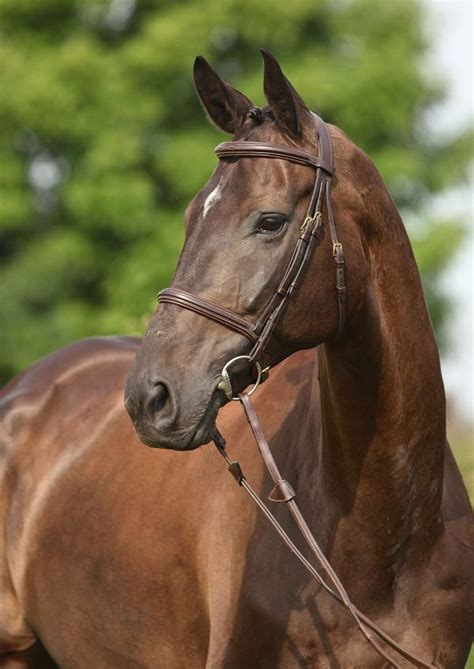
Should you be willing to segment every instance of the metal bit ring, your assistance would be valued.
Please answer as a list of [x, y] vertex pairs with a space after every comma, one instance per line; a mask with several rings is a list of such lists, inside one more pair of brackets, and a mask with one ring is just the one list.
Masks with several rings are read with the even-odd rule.
[[238, 401], [241, 398], [233, 396], [232, 386], [230, 376], [227, 370], [234, 363], [239, 360], [247, 360], [255, 364], [257, 372], [257, 378], [253, 386], [246, 394], [250, 396], [254, 393], [262, 381], [262, 375], [269, 370], [268, 369], [262, 370], [260, 363], [256, 360], [252, 360], [251, 356], [247, 355], [242, 355], [235, 357], [228, 361], [223, 368], [221, 374], [221, 379], [216, 389], [223, 391], [228, 400]]

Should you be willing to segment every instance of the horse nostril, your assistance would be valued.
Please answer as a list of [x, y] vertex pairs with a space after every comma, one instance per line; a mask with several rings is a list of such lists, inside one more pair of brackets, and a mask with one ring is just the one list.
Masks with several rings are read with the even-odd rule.
[[156, 428], [159, 426], [162, 427], [170, 422], [174, 419], [175, 411], [175, 404], [173, 400], [173, 393], [172, 388], [166, 380], [156, 375], [151, 374], [144, 378], [144, 382], [141, 387], [140, 408], [140, 416], [151, 424]]
[[161, 382], [157, 382], [155, 385], [153, 401], [152, 402], [152, 408], [154, 413], [158, 413], [162, 411], [165, 406], [167, 402], [169, 397], [169, 393], [168, 389], [165, 384]]

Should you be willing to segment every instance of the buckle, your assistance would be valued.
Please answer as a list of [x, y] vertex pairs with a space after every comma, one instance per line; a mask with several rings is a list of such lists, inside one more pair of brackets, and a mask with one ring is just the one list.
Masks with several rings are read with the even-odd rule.
[[317, 222], [321, 219], [322, 215], [320, 211], [318, 211], [313, 215], [315, 216], [307, 216], [304, 221], [300, 227], [300, 232], [305, 232], [309, 226]]
[[342, 244], [339, 242], [334, 242], [333, 245], [333, 256], [336, 257], [337, 255], [342, 254], [343, 250]]

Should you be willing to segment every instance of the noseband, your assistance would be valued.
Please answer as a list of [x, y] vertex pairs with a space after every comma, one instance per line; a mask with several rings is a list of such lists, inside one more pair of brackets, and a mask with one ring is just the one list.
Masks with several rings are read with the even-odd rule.
[[234, 141], [221, 143], [216, 147], [215, 152], [220, 160], [239, 158], [264, 158], [285, 160], [309, 167], [316, 172], [315, 182], [305, 219], [300, 227], [300, 233], [291, 257], [278, 288], [255, 323], [251, 323], [241, 316], [215, 303], [177, 288], [166, 288], [158, 294], [159, 302], [173, 304], [197, 313], [247, 338], [253, 346], [247, 359], [258, 364], [257, 369], [261, 369], [259, 363], [283, 311], [303, 272], [311, 256], [323, 221], [322, 214], [325, 201], [327, 219], [332, 241], [333, 254], [336, 270], [336, 286], [338, 309], [338, 335], [343, 331], [345, 320], [346, 289], [345, 282], [344, 259], [342, 244], [338, 241], [330, 194], [331, 180], [334, 173], [331, 142], [327, 126], [319, 116], [313, 114], [319, 145], [319, 156], [295, 148], [248, 141]]

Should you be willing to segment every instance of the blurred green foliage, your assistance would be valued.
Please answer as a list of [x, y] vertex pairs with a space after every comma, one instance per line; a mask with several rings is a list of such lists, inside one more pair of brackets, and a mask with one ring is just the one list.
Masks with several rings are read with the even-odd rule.
[[471, 651], [466, 665], [466, 669], [474, 669], [474, 648], [471, 648]]
[[[464, 482], [472, 505], [474, 505], [474, 451], [473, 447], [474, 441], [474, 435], [472, 427], [460, 424], [453, 424], [448, 427], [449, 440], [453, 453], [463, 475]], [[474, 669], [474, 653], [472, 659], [472, 669]]]
[[[181, 0], [0, 0], [0, 314], [0, 379], [6, 379], [38, 357], [74, 339], [90, 334], [141, 333], [158, 289], [168, 284], [182, 241], [182, 220], [185, 204], [205, 182], [216, 161], [212, 149], [223, 137], [207, 124], [193, 90], [191, 72], [194, 55], [204, 54], [222, 74], [258, 103], [263, 103], [260, 45], [273, 51], [308, 104], [343, 129], [374, 158], [401, 210], [409, 218], [420, 217], [428, 198], [464, 178], [471, 146], [466, 133], [440, 141], [423, 131], [425, 114], [443, 98], [444, 86], [436, 72], [428, 72], [425, 57], [429, 45], [423, 29], [423, 5], [417, 0], [377, 3], [372, 0], [271, 0]], [[447, 306], [437, 284], [438, 274], [452, 255], [462, 235], [461, 222], [427, 222], [414, 228], [415, 249], [423, 272], [434, 322], [440, 333]]]

